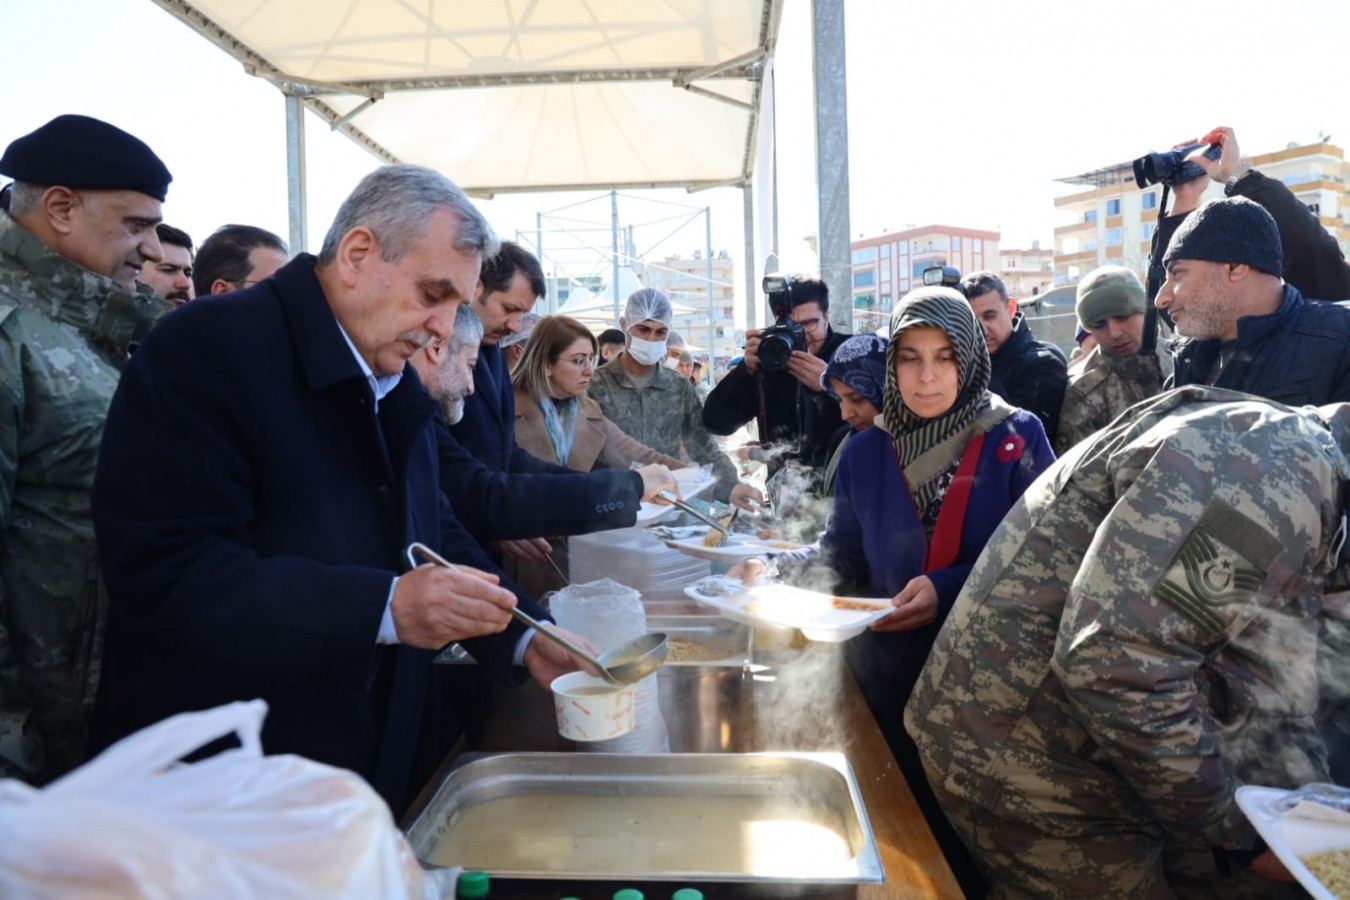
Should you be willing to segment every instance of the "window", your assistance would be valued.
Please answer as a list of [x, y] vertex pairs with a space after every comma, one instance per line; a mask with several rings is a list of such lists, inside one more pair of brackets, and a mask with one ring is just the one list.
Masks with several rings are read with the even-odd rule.
[[1084, 222], [1090, 223], [1097, 221], [1097, 210], [1093, 209], [1094, 210], [1089, 210], [1084, 213]]
[[982, 239], [973, 239], [972, 245], [974, 253], [983, 253], [983, 243]]
[[1106, 205], [1106, 211], [1108, 216], [1120, 215], [1121, 209], [1121, 202], [1119, 198], [1114, 198], [1112, 199], [1108, 199]]
[[853, 278], [853, 286], [856, 288], [873, 286], [876, 282], [876, 272], [872, 269], [863, 271], [855, 272]]
[[881, 279], [883, 283], [891, 281], [891, 273], [889, 265], [882, 267], [881, 274]]
[[1084, 241], [1083, 251], [1095, 251], [1099, 248], [1099, 243], [1095, 238]]
[[1020, 268], [1020, 260], [1015, 257], [1006, 257], [1002, 267], [1006, 271], [1016, 270]]
[[1156, 223], [1144, 223], [1142, 226], [1142, 235], [1144, 240], [1151, 240], [1155, 231], [1157, 226]]
[[907, 240], [899, 242], [899, 247], [898, 252], [902, 255], [907, 255], [909, 251], [909, 243]]
[[891, 249], [892, 249], [890, 244], [886, 244], [881, 246], [881, 259], [889, 259], [891, 256]]
[[1118, 227], [1107, 229], [1106, 236], [1106, 242], [1107, 246], [1120, 246], [1123, 241], [1123, 229]]
[[1142, 208], [1146, 210], [1157, 208], [1158, 196], [1157, 192], [1151, 191], [1142, 195]]
[[854, 251], [852, 259], [854, 264], [862, 264], [875, 262], [877, 258], [877, 252], [875, 247], [868, 247]]
[[953, 236], [951, 240], [951, 249], [954, 251], [961, 251], [961, 237], [957, 236]]

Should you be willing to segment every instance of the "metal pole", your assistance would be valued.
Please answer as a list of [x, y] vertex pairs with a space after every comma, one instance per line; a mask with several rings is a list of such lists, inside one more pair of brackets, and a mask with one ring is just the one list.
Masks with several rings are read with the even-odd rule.
[[287, 173], [289, 229], [289, 250], [294, 254], [307, 251], [307, 199], [305, 173], [304, 107], [302, 98], [298, 96], [285, 94]]
[[757, 301], [757, 294], [755, 290], [754, 235], [754, 208], [752, 188], [748, 182], [743, 187], [743, 216], [744, 250], [743, 262], [745, 295], [746, 326], [749, 330], [755, 328]]
[[840, 331], [851, 332], [853, 310], [850, 229], [845, 36], [845, 0], [812, 0], [814, 49], [813, 54], [815, 95], [818, 203], [818, 248], [821, 277], [827, 284], [831, 298], [831, 322]]
[[712, 371], [715, 365], [716, 329], [715, 322], [716, 318], [714, 300], [715, 291], [713, 266], [711, 224], [711, 214], [710, 207], [705, 207], [705, 224], [706, 228], [705, 237], [707, 252], [706, 274], [707, 280], [709, 320], [709, 358], [708, 371]]
[[619, 259], [618, 246], [619, 224], [617, 201], [617, 191], [611, 191], [611, 212], [612, 220], [611, 224], [612, 238], [612, 279], [611, 288], [613, 303], [614, 326], [618, 327], [621, 314], [620, 309], [619, 284]]
[[[536, 252], [541, 268], [545, 262], [542, 244], [542, 213], [536, 212]], [[556, 311], [556, 290], [546, 296], [544, 306], [546, 311], [551, 313]]]

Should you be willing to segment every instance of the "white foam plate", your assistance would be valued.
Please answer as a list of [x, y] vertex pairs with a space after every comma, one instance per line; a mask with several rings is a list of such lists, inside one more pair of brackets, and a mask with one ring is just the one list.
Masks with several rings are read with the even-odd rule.
[[[840, 642], [862, 633], [872, 624], [893, 611], [889, 599], [842, 597], [809, 591], [783, 584], [756, 585], [739, 594], [719, 595], [704, 593], [697, 584], [685, 588], [686, 595], [717, 610], [731, 620], [758, 627], [798, 628], [809, 641]], [[838, 609], [833, 604], [836, 599], [874, 606], [874, 611]]]
[[737, 562], [756, 557], [763, 557], [770, 553], [801, 549], [804, 545], [786, 541], [762, 540], [748, 536], [730, 535], [717, 547], [704, 546], [702, 536], [679, 539], [662, 539], [666, 546], [696, 558], [717, 561]]
[[1336, 900], [1334, 896], [1301, 861], [1300, 857], [1328, 850], [1350, 850], [1350, 825], [1284, 813], [1274, 807], [1274, 803], [1292, 792], [1282, 789], [1248, 785], [1237, 788], [1236, 797], [1239, 806], [1269, 847], [1290, 872], [1315, 900]]

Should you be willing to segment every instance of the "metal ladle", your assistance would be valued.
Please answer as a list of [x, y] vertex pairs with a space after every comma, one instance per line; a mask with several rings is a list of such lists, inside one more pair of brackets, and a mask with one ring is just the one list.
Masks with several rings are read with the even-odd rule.
[[[605, 681], [616, 686], [633, 684], [660, 668], [666, 660], [669, 650], [666, 633], [650, 633], [630, 640], [597, 658], [587, 651], [517, 608], [512, 607], [511, 614], [539, 634], [563, 647], [576, 657], [594, 668]], [[416, 568], [418, 564], [416, 557], [420, 556], [426, 561], [457, 571], [459, 567], [445, 559], [425, 544], [415, 542], [407, 548], [408, 562]]]

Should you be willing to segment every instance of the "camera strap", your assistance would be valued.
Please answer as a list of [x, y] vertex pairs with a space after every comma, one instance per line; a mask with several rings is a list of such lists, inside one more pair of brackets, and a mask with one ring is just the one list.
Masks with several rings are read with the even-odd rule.
[[762, 370], [757, 378], [758, 396], [758, 414], [757, 419], [759, 442], [766, 450], [770, 444], [767, 408], [765, 380]]
[[[1158, 320], [1158, 310], [1156, 304], [1156, 289], [1154, 289], [1146, 305], [1144, 334], [1138, 355], [1146, 356], [1155, 354], [1157, 342]], [[1149, 265], [1145, 280], [1150, 284], [1155, 280], [1154, 269], [1161, 266], [1160, 253], [1160, 223], [1166, 212], [1171, 188], [1164, 183], [1158, 208], [1159, 214], [1151, 241]]]

